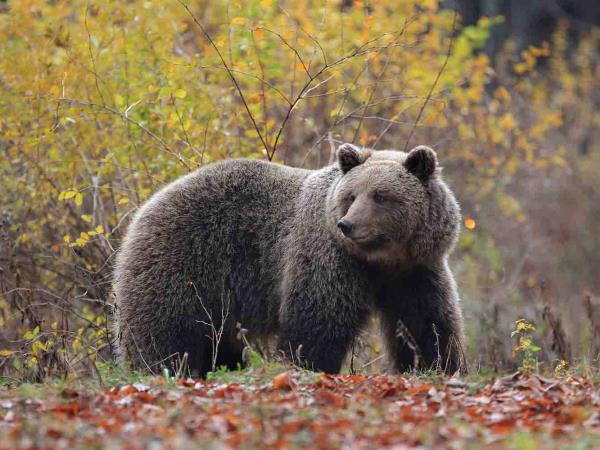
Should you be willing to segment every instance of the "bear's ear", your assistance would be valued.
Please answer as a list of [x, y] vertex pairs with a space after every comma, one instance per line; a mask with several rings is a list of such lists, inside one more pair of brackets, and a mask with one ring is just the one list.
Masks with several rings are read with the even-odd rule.
[[408, 154], [404, 163], [405, 168], [423, 182], [428, 180], [435, 171], [437, 166], [437, 156], [434, 150], [426, 146], [419, 146], [412, 149]]
[[365, 162], [371, 154], [371, 150], [361, 148], [349, 143], [346, 143], [339, 146], [337, 150], [337, 155], [339, 166], [344, 174], [353, 168]]

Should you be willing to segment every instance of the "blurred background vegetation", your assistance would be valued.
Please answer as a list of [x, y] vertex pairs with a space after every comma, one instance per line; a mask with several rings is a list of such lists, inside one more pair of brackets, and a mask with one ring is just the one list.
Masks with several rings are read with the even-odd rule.
[[[597, 365], [600, 348], [600, 32], [600, 8], [595, 1], [439, 0], [323, 1], [227, 0], [146, 1], [18, 0], [0, 4], [0, 376], [37, 381], [49, 376], [90, 375], [111, 361], [111, 270], [115, 253], [132, 213], [154, 192], [177, 177], [213, 161], [235, 157], [261, 158], [314, 169], [329, 163], [336, 143], [347, 141], [380, 149], [427, 144], [437, 149], [445, 175], [463, 206], [463, 234], [452, 259], [462, 295], [468, 330], [468, 355], [472, 370], [509, 370], [519, 366], [519, 336], [510, 337], [518, 319], [527, 319], [536, 329], [524, 328], [536, 344], [535, 361], [542, 368]], [[380, 344], [366, 333], [356, 347], [358, 371], [381, 352]], [[380, 370], [379, 362], [361, 370]]]

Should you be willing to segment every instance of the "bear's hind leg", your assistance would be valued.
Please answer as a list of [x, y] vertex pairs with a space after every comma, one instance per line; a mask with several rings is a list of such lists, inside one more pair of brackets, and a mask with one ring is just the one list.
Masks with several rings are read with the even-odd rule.
[[177, 373], [196, 376], [204, 376], [210, 368], [210, 343], [202, 331], [202, 327], [197, 326], [193, 327], [178, 326], [174, 323], [161, 328], [160, 322], [156, 321], [154, 327], [138, 326], [134, 323], [129, 326], [125, 318], [121, 317], [119, 326], [121, 330], [117, 340], [119, 358], [126, 363], [130, 363], [134, 368], [148, 371], [159, 375], [165, 367], [173, 374]]

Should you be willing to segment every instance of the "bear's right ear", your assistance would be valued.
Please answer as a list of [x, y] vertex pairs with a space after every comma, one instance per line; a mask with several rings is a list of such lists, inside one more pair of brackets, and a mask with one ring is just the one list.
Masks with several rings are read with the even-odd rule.
[[371, 150], [358, 147], [350, 143], [346, 143], [339, 146], [337, 150], [337, 155], [339, 166], [344, 174], [351, 170], [353, 168], [365, 162], [371, 154]]

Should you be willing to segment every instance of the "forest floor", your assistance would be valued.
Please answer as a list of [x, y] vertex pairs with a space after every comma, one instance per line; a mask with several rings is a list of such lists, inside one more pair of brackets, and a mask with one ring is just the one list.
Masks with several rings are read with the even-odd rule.
[[516, 374], [476, 381], [435, 376], [327, 375], [275, 367], [264, 367], [235, 372], [217, 372], [205, 380], [175, 380], [164, 377], [104, 380], [100, 383], [62, 382], [0, 387], [0, 449], [24, 448], [31, 449], [125, 448], [130, 449], [205, 448], [320, 448], [495, 448], [533, 449], [562, 448], [600, 448], [600, 393], [597, 382], [575, 376], [557, 380], [531, 375]]

